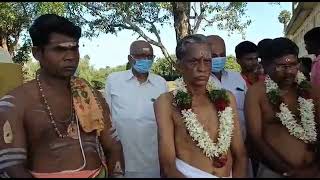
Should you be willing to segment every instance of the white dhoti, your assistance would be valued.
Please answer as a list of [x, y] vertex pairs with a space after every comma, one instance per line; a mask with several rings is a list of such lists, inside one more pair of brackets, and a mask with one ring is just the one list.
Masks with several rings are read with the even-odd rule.
[[[177, 158], [176, 159], [176, 166], [177, 170], [181, 172], [182, 174], [188, 178], [221, 178], [206, 172], [192, 166], [181, 160]], [[233, 176], [228, 176], [230, 177], [221, 177], [224, 178], [230, 178]]]

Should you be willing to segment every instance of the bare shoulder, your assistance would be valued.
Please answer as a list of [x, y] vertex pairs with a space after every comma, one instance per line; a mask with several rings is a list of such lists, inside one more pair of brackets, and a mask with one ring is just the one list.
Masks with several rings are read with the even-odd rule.
[[168, 92], [161, 94], [156, 100], [154, 104], [155, 106], [164, 105], [170, 105], [172, 101], [173, 97], [172, 92]]
[[265, 92], [265, 86], [263, 81], [260, 81], [256, 83], [249, 87], [246, 94], [248, 95], [246, 96], [254, 96], [258, 97], [259, 96]]
[[32, 102], [32, 98], [38, 91], [37, 85], [35, 80], [33, 80], [19, 86], [8, 93], [3, 97], [0, 99], [11, 99], [13, 103], [14, 101], [16, 105], [17, 106], [21, 106], [25, 104], [27, 102]]

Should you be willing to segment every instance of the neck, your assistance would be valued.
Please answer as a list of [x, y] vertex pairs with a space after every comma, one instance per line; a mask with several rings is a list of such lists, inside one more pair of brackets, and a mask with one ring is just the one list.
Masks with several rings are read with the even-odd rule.
[[219, 80], [220, 81], [221, 81], [222, 73], [222, 71], [218, 72], [213, 72], [213, 73]]
[[148, 77], [148, 74], [150, 73], [145, 73], [143, 74], [138, 72], [133, 68], [132, 67], [132, 72], [133, 74], [137, 79], [140, 83], [142, 83], [146, 81]]
[[70, 84], [70, 78], [59, 78], [51, 75], [45, 71], [44, 70], [40, 70], [40, 75], [39, 73], [41, 81], [45, 82], [45, 84], [46, 84], [53, 87], [60, 88], [68, 88]]
[[255, 82], [258, 78], [257, 74], [256, 74], [253, 72], [241, 72], [241, 74], [245, 76], [250, 82]]
[[186, 87], [189, 92], [192, 95], [190, 96], [197, 97], [206, 95], [206, 86], [195, 86], [188, 83], [186, 83], [187, 85]]

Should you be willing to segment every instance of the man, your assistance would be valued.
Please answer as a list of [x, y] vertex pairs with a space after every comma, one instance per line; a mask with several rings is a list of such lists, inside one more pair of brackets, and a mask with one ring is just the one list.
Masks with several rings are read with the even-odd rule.
[[3, 48], [1, 48], [1, 43], [0, 46], [0, 93], [0, 98], [6, 94], [11, 90], [17, 87], [23, 83], [23, 76], [22, 69], [21, 65], [13, 63], [10, 54]]
[[247, 87], [251, 86], [252, 85], [256, 82], [264, 78], [258, 75], [260, 75], [259, 67], [258, 58], [257, 46], [253, 43], [249, 41], [243, 41], [236, 46], [235, 49], [236, 58], [238, 63], [241, 67], [241, 74], [246, 83]]
[[[267, 49], [269, 55], [264, 63], [267, 75], [265, 82], [258, 82], [249, 88], [246, 96], [245, 105], [245, 112], [247, 123], [248, 134], [251, 138], [255, 151], [260, 162], [259, 169], [257, 177], [279, 178], [280, 177], [319, 177], [319, 162], [316, 158], [316, 150], [315, 145], [317, 141], [317, 133], [316, 129], [319, 119], [319, 90], [309, 88], [305, 79], [301, 76], [301, 72], [297, 75], [299, 67], [298, 56], [299, 50], [295, 43], [286, 38], [276, 38], [271, 41]], [[306, 100], [312, 97], [313, 103], [309, 99], [306, 105]]]
[[268, 58], [267, 60], [268, 54], [270, 52], [268, 52], [267, 48], [272, 40], [273, 39], [265, 38], [267, 39], [263, 39], [260, 41], [259, 42], [257, 46], [257, 49], [260, 60], [261, 60], [260, 63], [261, 64], [263, 69], [265, 68], [264, 62], [268, 62]]
[[244, 114], [243, 109], [244, 111], [244, 103], [245, 95], [247, 88], [245, 80], [244, 80], [239, 72], [234, 72], [226, 70], [225, 71], [226, 55], [225, 41], [219, 36], [215, 35], [210, 35], [212, 36], [207, 36], [208, 42], [211, 48], [212, 58], [212, 71], [211, 69], [212, 74], [211, 75], [216, 84], [220, 85], [219, 86], [231, 91], [236, 98], [237, 108], [239, 114], [240, 124], [243, 139], [245, 140], [246, 136], [245, 123]]
[[121, 143], [116, 139], [116, 134], [109, 118], [108, 106], [103, 102], [101, 94], [89, 86], [87, 82], [81, 79], [72, 77], [76, 70], [79, 62], [79, 53], [78, 44], [81, 33], [80, 27], [76, 26], [65, 18], [52, 14], [47, 14], [39, 17], [35, 20], [29, 31], [33, 44], [32, 51], [33, 55], [40, 63], [40, 68], [35, 79], [15, 89], [0, 100], [0, 131], [1, 135], [0, 144], [0, 169], [1, 177], [7, 177], [66, 178], [71, 177], [75, 178], [104, 177], [108, 175], [112, 177], [122, 175], [124, 170], [122, 155]]
[[318, 86], [320, 85], [320, 44], [320, 27], [316, 27], [308, 31], [304, 36], [304, 40], [306, 47], [305, 47], [308, 53], [308, 54], [315, 55], [316, 57], [313, 62], [312, 68], [311, 71], [311, 83]]
[[[182, 39], [178, 44], [176, 48], [177, 64], [178, 71], [182, 74], [183, 80], [179, 82], [184, 82], [186, 86], [179, 84], [177, 88], [186, 87], [185, 91], [189, 97], [185, 95], [179, 96], [182, 102], [191, 97], [188, 107], [178, 106], [180, 104], [175, 99], [179, 95], [174, 91], [163, 94], [159, 97], [154, 105], [158, 127], [159, 139], [159, 157], [164, 176], [169, 177], [208, 177], [212, 178], [219, 177], [246, 177], [247, 158], [240, 130], [235, 99], [231, 92], [226, 91], [225, 97], [229, 99], [231, 110], [232, 108], [231, 122], [235, 127], [225, 133], [233, 133], [231, 140], [231, 146], [227, 146], [227, 154], [222, 155], [210, 156], [202, 151], [210, 152], [216, 150], [216, 144], [209, 146], [203, 147], [201, 142], [193, 142], [194, 138], [207, 134], [205, 142], [216, 142], [218, 137], [217, 133], [221, 126], [227, 128], [219, 123], [220, 119], [217, 115], [217, 109], [207, 95], [206, 86], [211, 73], [211, 50], [205, 36], [201, 35], [191, 35]], [[197, 113], [189, 117], [185, 115], [185, 109], [190, 109], [189, 111]], [[184, 123], [187, 119], [189, 122], [190, 118], [194, 120], [199, 124], [195, 126], [195, 122], [191, 123]], [[230, 143], [227, 139], [224, 143], [216, 143], [222, 145], [226, 145], [225, 143]], [[203, 128], [190, 128], [190, 124], [194, 127], [201, 127]], [[197, 129], [203, 133], [195, 132]]]
[[153, 106], [155, 99], [162, 93], [167, 91], [166, 81], [161, 77], [150, 72], [151, 67], [154, 59], [153, 50], [152, 46], [147, 41], [139, 40], [132, 43], [130, 47], [130, 55], [128, 55], [128, 59], [132, 68], [126, 71], [111, 73], [107, 79], [105, 88], [106, 98], [111, 110], [112, 119], [119, 134], [120, 139], [123, 145], [126, 170], [126, 177], [139, 178], [160, 178], [160, 173], [157, 144], [157, 129]]

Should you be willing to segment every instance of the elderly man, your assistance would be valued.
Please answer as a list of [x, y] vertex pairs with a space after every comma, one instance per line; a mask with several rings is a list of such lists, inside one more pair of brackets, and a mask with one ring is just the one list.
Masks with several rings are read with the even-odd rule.
[[250, 87], [246, 95], [245, 108], [245, 112], [247, 123], [248, 134], [252, 140], [252, 145], [255, 150], [256, 155], [259, 159], [260, 163], [257, 177], [270, 178], [293, 177], [319, 177], [319, 163], [318, 152], [316, 144], [319, 142], [318, 138], [319, 110], [319, 88], [311, 87], [309, 83], [301, 72], [298, 71], [300, 66], [298, 59], [299, 50], [296, 44], [289, 39], [285, 38], [277, 38], [272, 40], [266, 48], [269, 54], [264, 61], [266, 76], [265, 80], [258, 82]]
[[182, 74], [182, 78], [176, 80], [177, 87], [174, 91], [163, 94], [158, 98], [155, 104], [155, 110], [157, 122], [159, 130], [159, 156], [164, 175], [167, 177], [207, 178], [226, 177], [246, 177], [247, 158], [241, 133], [235, 99], [232, 93], [220, 88], [212, 79], [208, 81], [211, 74], [211, 48], [207, 42], [206, 36], [202, 35], [192, 35], [184, 38], [178, 43], [176, 48], [177, 64], [178, 71]]
[[146, 178], [144, 177], [156, 178], [160, 178], [160, 172], [158, 156], [157, 141], [157, 127], [153, 108], [153, 104], [156, 98], [162, 93], [167, 91], [166, 81], [161, 77], [150, 72], [151, 67], [154, 59], [153, 50], [151, 45], [145, 41], [140, 40], [132, 43], [130, 47], [130, 54], [128, 57], [131, 69], [121, 72], [116, 72], [109, 75], [106, 82], [106, 98], [111, 110], [112, 119], [119, 134], [120, 139], [123, 145], [126, 170], [126, 177]]
[[81, 29], [63, 17], [52, 14], [41, 15], [36, 19], [29, 30], [33, 45], [32, 51], [33, 55], [40, 63], [40, 68], [35, 79], [15, 89], [0, 99], [0, 177], [69, 178], [107, 177], [122, 176], [124, 170], [121, 144], [118, 140], [109, 118], [108, 107], [100, 94], [95, 90], [84, 80], [73, 77], [79, 62], [79, 55], [78, 42], [81, 35]]

